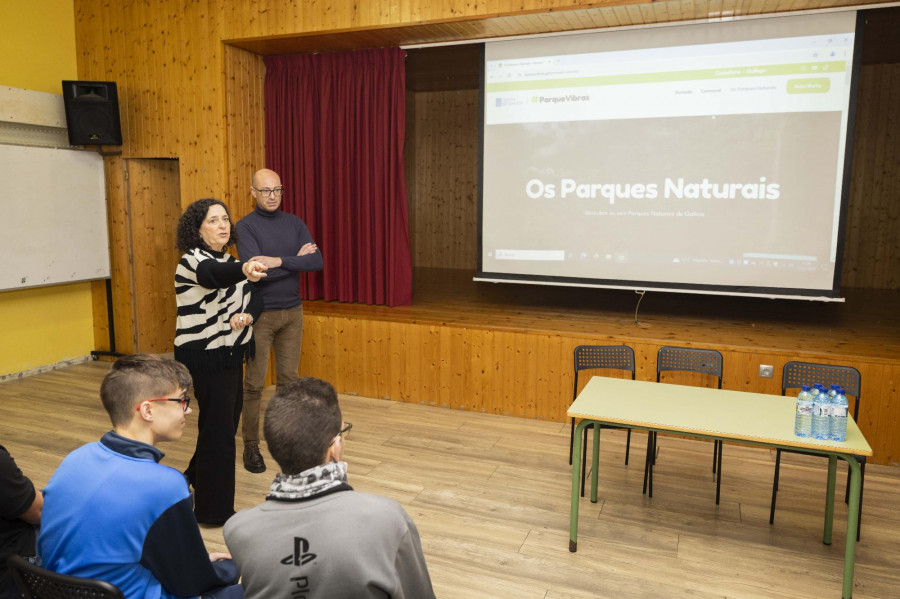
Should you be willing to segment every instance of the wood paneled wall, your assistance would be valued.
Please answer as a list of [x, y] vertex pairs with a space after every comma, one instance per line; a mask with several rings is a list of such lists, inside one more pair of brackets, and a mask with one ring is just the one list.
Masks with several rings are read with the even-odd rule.
[[75, 2], [76, 38], [79, 78], [117, 81], [123, 134], [123, 157], [162, 158], [180, 158], [183, 206], [200, 197], [223, 197], [226, 182], [224, 152], [225, 138], [221, 32], [224, 15], [220, 2], [149, 1], [123, 2], [80, 0]]
[[[635, 351], [637, 380], [656, 381], [656, 353], [663, 343], [637, 339], [581, 336], [535, 332], [498, 331], [486, 328], [322, 315], [309, 310], [305, 316], [301, 369], [303, 375], [320, 377], [333, 383], [339, 392], [488, 413], [563, 422], [572, 397], [574, 347], [583, 344], [629, 344]], [[858, 424], [875, 452], [874, 463], [900, 465], [900, 440], [896, 433], [896, 423], [900, 422], [900, 365], [884, 360], [866, 360], [844, 355], [808, 355], [801, 359], [822, 363], [852, 365], [861, 371], [863, 386]], [[732, 390], [780, 394], [780, 372], [786, 362], [799, 358], [796, 354], [777, 351], [758, 351], [706, 346], [722, 351], [724, 360], [723, 387]], [[698, 374], [668, 374], [667, 382], [704, 385]], [[760, 364], [774, 365], [776, 376], [767, 380], [757, 377]]]
[[478, 90], [422, 92], [411, 94], [413, 104], [407, 116], [413, 120], [411, 136], [414, 152], [407, 155], [413, 162], [407, 166], [413, 175], [407, 183], [410, 208], [410, 228], [414, 233], [412, 248], [413, 265], [419, 267], [466, 268], [475, 269], [477, 257], [477, 205], [479, 148], [478, 105]]
[[[863, 65], [861, 69], [853, 149], [853, 162], [842, 280], [845, 286], [882, 289], [900, 289], [900, 64], [894, 63]], [[895, 44], [900, 46], [900, 32], [895, 31]]]
[[264, 87], [265, 67], [261, 56], [232, 46], [225, 46], [224, 53], [226, 113], [225, 126], [228, 154], [227, 158], [229, 182], [224, 196], [226, 202], [231, 206], [233, 219], [237, 220], [252, 210], [254, 203], [250, 193], [251, 174], [265, 166], [265, 126]]

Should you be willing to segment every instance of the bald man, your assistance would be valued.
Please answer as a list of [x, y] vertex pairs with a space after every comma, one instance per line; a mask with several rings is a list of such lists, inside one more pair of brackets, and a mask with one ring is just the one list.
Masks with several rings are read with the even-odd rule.
[[269, 350], [274, 347], [277, 389], [281, 388], [298, 378], [302, 333], [302, 303], [299, 293], [299, 273], [322, 270], [323, 264], [322, 256], [313, 240], [305, 223], [298, 217], [280, 210], [284, 189], [279, 175], [271, 170], [262, 168], [253, 175], [250, 193], [256, 205], [254, 210], [236, 224], [238, 236], [237, 248], [241, 261], [256, 260], [268, 266], [267, 277], [254, 287], [263, 297], [263, 312], [253, 325], [253, 334], [256, 345], [255, 358], [249, 362], [245, 373], [242, 434], [244, 442], [243, 460], [245, 469], [254, 473], [265, 472], [266, 466], [259, 449], [260, 431], [259, 423], [260, 401], [268, 366]]

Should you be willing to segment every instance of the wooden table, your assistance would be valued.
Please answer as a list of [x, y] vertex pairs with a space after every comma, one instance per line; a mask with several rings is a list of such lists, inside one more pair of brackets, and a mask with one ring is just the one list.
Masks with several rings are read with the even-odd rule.
[[[574, 434], [569, 549], [574, 553], [577, 549], [577, 535], [583, 428], [592, 423], [656, 432], [672, 433], [723, 441], [736, 441], [747, 444], [781, 449], [799, 449], [805, 452], [826, 455], [829, 459], [823, 543], [831, 543], [837, 458], [847, 461], [851, 470], [847, 523], [842, 598], [851, 599], [861, 484], [860, 466], [856, 456], [872, 456], [872, 451], [853, 419], [848, 415], [847, 441], [839, 442], [797, 437], [793, 434], [795, 401], [781, 396], [600, 377], [593, 377], [568, 409], [568, 416], [581, 419]], [[599, 427], [595, 427], [593, 438], [593, 464], [599, 464]], [[591, 501], [597, 501], [598, 469], [594, 466], [591, 477]]]

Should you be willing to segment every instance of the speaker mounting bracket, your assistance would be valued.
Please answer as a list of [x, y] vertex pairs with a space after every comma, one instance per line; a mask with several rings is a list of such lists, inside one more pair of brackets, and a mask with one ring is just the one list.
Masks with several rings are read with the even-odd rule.
[[123, 154], [122, 150], [104, 150], [102, 145], [97, 146], [97, 153], [101, 156], [119, 156]]

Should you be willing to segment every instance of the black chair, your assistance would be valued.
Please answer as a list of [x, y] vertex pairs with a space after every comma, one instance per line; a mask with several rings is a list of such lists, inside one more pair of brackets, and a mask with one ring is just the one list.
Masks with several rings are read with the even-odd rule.
[[[635, 361], [633, 349], [626, 345], [608, 346], [583, 345], [576, 347], [574, 354], [573, 403], [577, 395], [579, 384], [579, 372], [588, 369], [609, 369], [624, 370], [630, 372], [632, 381], [635, 379]], [[584, 427], [582, 450], [581, 495], [584, 496], [585, 486], [587, 435], [588, 429], [593, 429], [594, 423]], [[572, 465], [575, 423], [575, 419], [571, 418], [569, 465]], [[631, 429], [627, 429], [625, 464], [628, 464], [629, 458], [631, 435]], [[621, 427], [605, 426], [600, 428], [621, 429]]]
[[[657, 382], [661, 382], [661, 373], [670, 371], [695, 372], [716, 377], [718, 389], [722, 388], [723, 359], [721, 353], [717, 350], [664, 346], [658, 351], [657, 360]], [[656, 459], [657, 447], [657, 433], [648, 434], [648, 446], [645, 465], [643, 492], [652, 497], [652, 469]], [[723, 442], [714, 439], [713, 472], [717, 473], [716, 492], [716, 504], [719, 505], [720, 493], [722, 452]]]
[[25, 599], [125, 599], [123, 593], [115, 586], [105, 581], [75, 577], [61, 574], [50, 571], [33, 564], [18, 555], [14, 555], [7, 560], [8, 569], [14, 581], [22, 592]]
[[[783, 367], [782, 386], [782, 396], [787, 395], [787, 389], [799, 389], [804, 385], [812, 385], [816, 383], [820, 383], [826, 386], [837, 385], [845, 390], [846, 394], [855, 398], [852, 415], [855, 421], [859, 413], [861, 382], [860, 372], [854, 367], [829, 365], [796, 361], [790, 361]], [[785, 451], [792, 453], [825, 457], [820, 454], [813, 454], [798, 450], [777, 449], [770, 513], [769, 524], [774, 524], [775, 505], [779, 482], [781, 453]], [[862, 489], [864, 481], [865, 465], [866, 461], [865, 456], [857, 456], [860, 466], [861, 481], [860, 498], [860, 510], [859, 525], [857, 529], [857, 541], [860, 537], [862, 506]], [[850, 476], [850, 471], [848, 466], [848, 478], [845, 496], [845, 502], [849, 502]]]

